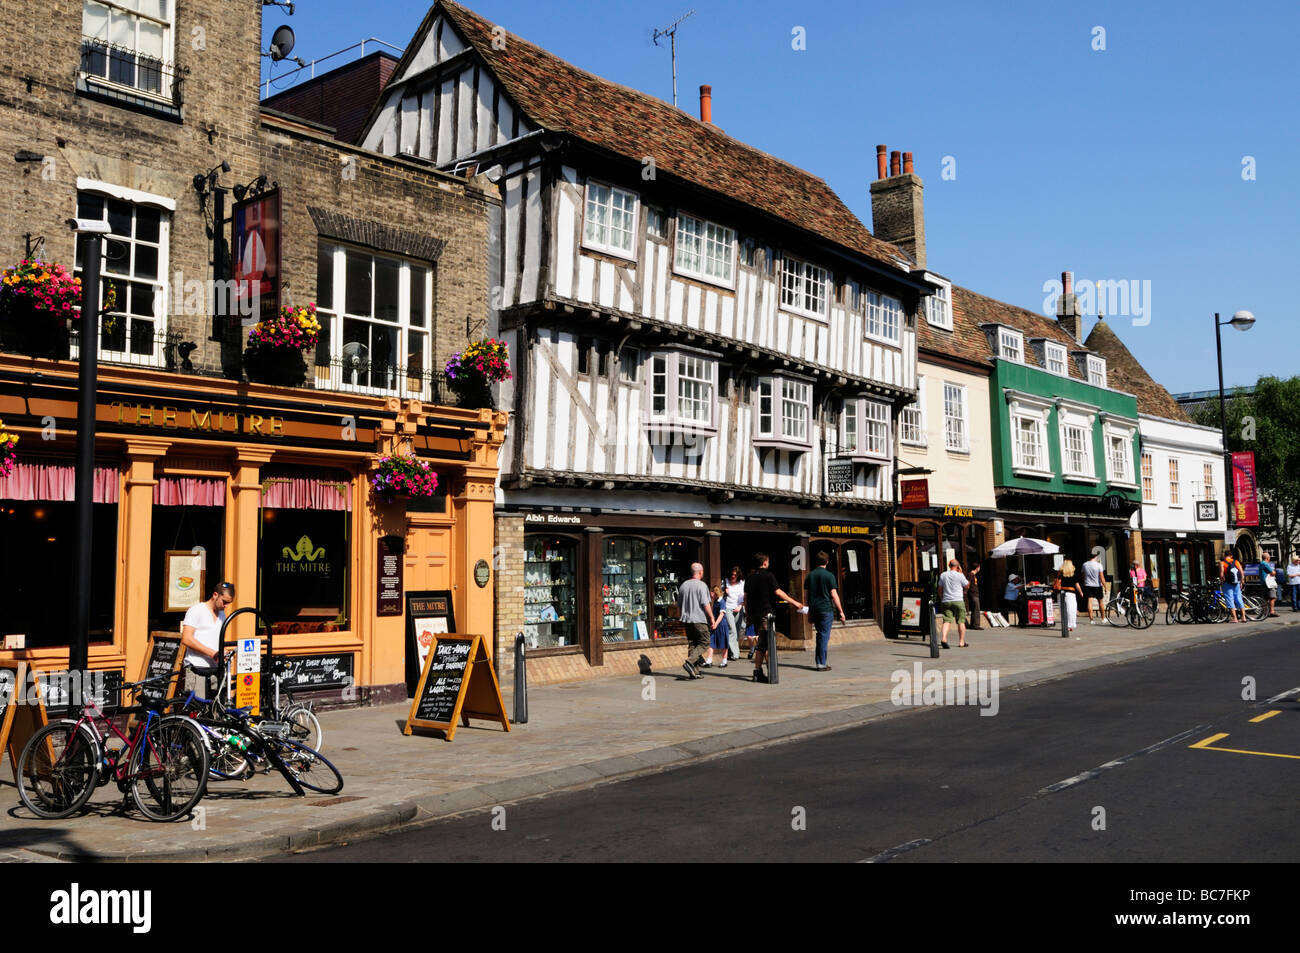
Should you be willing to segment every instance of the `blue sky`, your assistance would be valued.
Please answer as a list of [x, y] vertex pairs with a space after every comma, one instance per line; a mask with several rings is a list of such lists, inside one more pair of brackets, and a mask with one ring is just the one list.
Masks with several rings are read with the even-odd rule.
[[[589, 71], [671, 100], [670, 52], [651, 43], [651, 32], [695, 8], [678, 33], [678, 105], [698, 115], [698, 86], [713, 85], [713, 120], [730, 134], [823, 177], [868, 226], [876, 143], [912, 153], [924, 182], [929, 266], [969, 289], [1042, 312], [1045, 282], [1070, 269], [1078, 279], [1150, 282], [1149, 321], [1113, 316], [1108, 321], [1152, 375], [1173, 392], [1216, 388], [1212, 315], [1248, 308], [1259, 320], [1249, 333], [1225, 329], [1225, 381], [1230, 385], [1300, 373], [1300, 298], [1291, 287], [1300, 253], [1300, 108], [1293, 38], [1300, 30], [1300, 5], [1293, 2], [915, 2], [908, 4], [693, 0], [549, 0], [473, 0], [468, 5], [487, 18]], [[265, 33], [288, 21], [298, 34], [296, 54], [310, 61], [370, 36], [405, 46], [428, 8], [421, 2], [375, 2], [360, 8], [353, 0], [299, 0], [291, 20], [275, 7], [265, 8]], [[794, 27], [804, 27], [807, 49], [792, 49]], [[1243, 179], [1244, 158], [1253, 157], [1255, 179]], [[1096, 50], [1096, 27], [1104, 28], [1105, 50]], [[956, 174], [943, 178], [945, 156]]]

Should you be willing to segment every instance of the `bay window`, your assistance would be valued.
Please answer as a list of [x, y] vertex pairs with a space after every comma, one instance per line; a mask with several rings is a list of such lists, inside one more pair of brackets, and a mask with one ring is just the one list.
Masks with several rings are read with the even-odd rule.
[[696, 432], [716, 430], [716, 404], [718, 365], [713, 357], [686, 351], [659, 351], [649, 356], [647, 382], [648, 396], [646, 421], [654, 429]]
[[854, 458], [889, 458], [891, 447], [889, 405], [867, 398], [851, 398], [844, 401], [840, 432], [841, 453]]
[[808, 449], [812, 442], [811, 424], [812, 386], [810, 382], [779, 376], [760, 378], [756, 394], [754, 442], [758, 446], [777, 446], [800, 451]]

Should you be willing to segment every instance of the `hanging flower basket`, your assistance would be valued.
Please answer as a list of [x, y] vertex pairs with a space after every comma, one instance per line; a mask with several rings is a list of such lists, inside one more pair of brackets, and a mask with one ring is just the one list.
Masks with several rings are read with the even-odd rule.
[[6, 349], [44, 358], [67, 358], [69, 351], [68, 320], [80, 318], [81, 282], [58, 263], [48, 263], [35, 259], [24, 259], [16, 266], [6, 269], [0, 277], [0, 341]]
[[460, 407], [496, 407], [490, 385], [511, 379], [508, 348], [504, 341], [489, 338], [473, 343], [462, 352], [454, 355], [445, 365], [445, 373], [449, 387], [456, 396]]
[[19, 437], [8, 432], [0, 420], [0, 476], [9, 476], [13, 471], [16, 460], [16, 447]]
[[281, 308], [279, 315], [259, 322], [249, 331], [248, 344], [244, 354], [244, 369], [250, 381], [283, 386], [297, 386], [304, 382], [307, 372], [306, 354], [316, 348], [320, 335], [320, 326], [313, 303], [304, 308]]
[[371, 485], [377, 497], [387, 504], [399, 499], [411, 499], [432, 498], [437, 494], [438, 476], [429, 463], [412, 456], [387, 456], [380, 459], [375, 473], [371, 479]]

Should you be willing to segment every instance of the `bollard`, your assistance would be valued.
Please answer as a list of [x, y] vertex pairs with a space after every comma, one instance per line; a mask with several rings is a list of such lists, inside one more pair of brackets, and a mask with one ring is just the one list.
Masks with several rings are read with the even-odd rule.
[[1063, 589], [1058, 596], [1060, 621], [1061, 629], [1061, 634], [1063, 638], [1069, 638], [1069, 630], [1067, 622], [1065, 607], [1065, 593]]
[[768, 653], [769, 671], [769, 684], [779, 684], [779, 666], [774, 613], [768, 612], [767, 619], [769, 649]]
[[938, 658], [940, 654], [940, 619], [935, 602], [931, 601], [926, 604], [929, 623], [929, 636], [930, 658]]
[[524, 632], [519, 631], [515, 639], [514, 700], [514, 723], [519, 724], [528, 723], [526, 653]]

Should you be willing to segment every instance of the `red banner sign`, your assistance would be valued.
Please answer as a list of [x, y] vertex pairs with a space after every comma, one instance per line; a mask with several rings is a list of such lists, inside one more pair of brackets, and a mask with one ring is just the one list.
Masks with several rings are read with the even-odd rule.
[[928, 482], [926, 479], [901, 481], [901, 496], [900, 509], [926, 509], [930, 506], [928, 494]]
[[1254, 455], [1252, 451], [1232, 452], [1232, 473], [1234, 497], [1235, 524], [1241, 526], [1259, 526], [1259, 509]]

